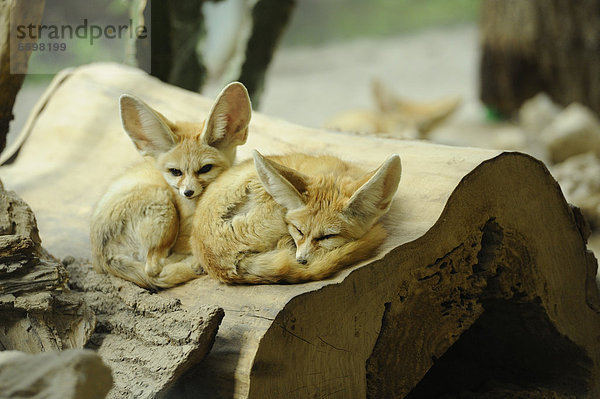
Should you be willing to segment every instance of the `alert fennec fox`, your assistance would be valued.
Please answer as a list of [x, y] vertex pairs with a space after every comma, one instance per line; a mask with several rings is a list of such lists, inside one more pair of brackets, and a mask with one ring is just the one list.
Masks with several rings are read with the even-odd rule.
[[402, 173], [399, 155], [390, 156], [376, 171], [367, 173], [355, 165], [331, 156], [313, 156], [302, 154], [265, 157], [254, 151], [254, 163], [247, 161], [228, 170], [209, 186], [200, 200], [194, 217], [191, 240], [192, 251], [208, 274], [228, 283], [269, 283], [282, 282], [293, 283], [326, 278], [343, 268], [371, 257], [387, 235], [378, 219], [389, 210]]
[[247, 91], [241, 83], [235, 82], [225, 87], [216, 100], [205, 122], [199, 123], [180, 122], [173, 123], [134, 96], [124, 95], [120, 97], [120, 110], [123, 127], [139, 151], [144, 157], [144, 161], [134, 166], [112, 184], [97, 205], [91, 220], [91, 239], [93, 264], [96, 271], [110, 273], [133, 282], [142, 287], [154, 289], [170, 287], [196, 277], [200, 267], [191, 267], [195, 262], [189, 247], [191, 221], [197, 201], [208, 185], [224, 171], [231, 167], [235, 157], [237, 146], [245, 143], [251, 114], [251, 106]]

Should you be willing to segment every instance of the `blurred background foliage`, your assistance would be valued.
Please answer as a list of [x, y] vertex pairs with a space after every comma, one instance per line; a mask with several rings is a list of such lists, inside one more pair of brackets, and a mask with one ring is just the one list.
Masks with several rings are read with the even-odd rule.
[[[94, 21], [94, 23], [104, 25], [115, 24], [115, 20], [120, 21], [127, 21], [129, 17], [129, 0], [45, 0], [44, 15], [42, 24], [59, 26], [66, 23], [76, 26], [72, 22], [82, 23], [83, 17]], [[97, 61], [106, 61], [123, 62], [125, 58], [125, 47], [123, 42], [98, 40], [93, 46], [89, 46], [89, 39], [76, 39], [68, 41], [69, 50], [61, 55], [60, 61], [61, 65], [65, 63], [75, 66]], [[35, 84], [49, 81], [53, 76], [53, 74], [31, 73], [35, 71], [42, 71], [55, 69], [55, 65], [42, 65], [52, 63], [52, 59], [48, 57], [46, 53], [32, 52], [29, 63], [29, 72], [25, 82]]]
[[478, 18], [480, 0], [326, 0], [299, 0], [290, 25], [283, 39], [283, 46], [310, 45], [321, 45], [333, 41], [343, 41], [355, 39], [362, 37], [378, 37], [401, 34], [427, 28], [440, 27], [464, 23], [474, 23]]
[[[363, 37], [381, 37], [399, 35], [433, 27], [442, 27], [466, 23], [476, 23], [481, 0], [298, 0], [291, 22], [283, 36], [281, 47], [314, 46], [321, 46], [329, 43], [353, 40]], [[114, 23], [115, 19], [125, 20], [129, 18], [130, 0], [46, 0], [45, 14], [44, 19], [50, 21], [72, 21], [80, 19], [84, 16], [92, 16], [97, 23]], [[112, 42], [107, 45], [100, 40], [96, 46], [89, 46], [84, 38], [80, 46], [75, 43], [76, 51], [70, 53], [70, 65], [78, 65], [98, 61], [124, 62], [125, 48]], [[43, 82], [50, 79], [53, 75], [32, 74], [27, 77], [29, 83]], [[30, 62], [30, 70], [43, 69], [38, 67], [40, 62], [48, 62], [47, 59], [41, 60], [33, 53]]]

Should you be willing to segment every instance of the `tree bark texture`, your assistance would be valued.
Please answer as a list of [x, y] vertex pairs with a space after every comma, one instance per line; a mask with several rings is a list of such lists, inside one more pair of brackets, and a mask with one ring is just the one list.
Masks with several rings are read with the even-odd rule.
[[94, 333], [86, 344], [87, 348], [95, 349], [104, 362], [111, 368], [114, 381], [114, 386], [107, 398], [155, 398], [167, 391], [170, 386], [178, 380], [181, 375], [203, 359], [211, 349], [221, 321], [223, 317], [223, 310], [216, 306], [209, 306], [200, 305], [194, 308], [182, 308], [180, 300], [156, 295], [129, 282], [109, 275], [101, 275], [96, 273], [89, 262], [69, 258], [66, 262], [70, 278], [69, 288], [82, 296], [85, 302], [96, 315], [97, 323]]
[[576, 101], [584, 104], [600, 114], [600, 3], [596, 1], [580, 0], [483, 0], [481, 8], [481, 30], [480, 97], [485, 104], [507, 115], [517, 111], [523, 102], [541, 92], [546, 92], [557, 102], [564, 106]]
[[96, 322], [95, 316], [80, 296], [65, 290], [68, 277], [66, 269], [42, 247], [35, 217], [29, 206], [14, 193], [5, 191], [0, 186], [0, 350], [19, 350], [32, 353], [73, 348], [81, 348], [91, 336]]

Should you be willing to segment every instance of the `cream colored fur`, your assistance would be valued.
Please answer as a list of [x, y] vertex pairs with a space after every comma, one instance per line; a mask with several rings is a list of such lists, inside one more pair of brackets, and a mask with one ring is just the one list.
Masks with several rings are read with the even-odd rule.
[[376, 109], [355, 109], [343, 111], [335, 115], [325, 123], [325, 128], [332, 130], [384, 136], [402, 139], [427, 139], [431, 131], [456, 112], [462, 100], [460, 96], [447, 97], [427, 102], [418, 102], [402, 98], [394, 93], [379, 80], [375, 80], [372, 85], [373, 98], [376, 104]]
[[91, 219], [91, 230], [92, 258], [95, 271], [110, 273], [147, 288], [169, 287], [196, 277], [201, 269], [192, 255], [189, 243], [192, 217], [198, 200], [208, 185], [233, 164], [237, 146], [245, 143], [251, 114], [250, 102], [245, 86], [236, 82], [227, 86], [217, 98], [205, 122], [199, 123], [179, 122], [174, 124], [134, 96], [124, 95], [120, 98], [121, 119], [125, 130], [144, 159], [115, 181], [97, 204]]
[[314, 156], [299, 154], [265, 157], [255, 151], [254, 162], [248, 161], [226, 171], [209, 186], [200, 200], [194, 217], [191, 241], [192, 251], [209, 275], [229, 283], [266, 283], [285, 282], [292, 283], [325, 278], [345, 267], [371, 257], [387, 235], [379, 219], [388, 211], [400, 180], [401, 168], [399, 155], [390, 156], [376, 171], [367, 173], [355, 165], [331, 156]]

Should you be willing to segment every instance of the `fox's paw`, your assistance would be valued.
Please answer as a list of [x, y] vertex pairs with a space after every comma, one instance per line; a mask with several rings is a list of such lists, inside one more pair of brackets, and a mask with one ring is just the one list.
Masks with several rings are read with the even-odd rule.
[[190, 266], [192, 270], [195, 274], [199, 275], [203, 275], [207, 273], [205, 271], [204, 269], [199, 261], [194, 261]]
[[163, 265], [157, 262], [146, 262], [145, 267], [145, 272], [148, 276], [153, 277], [159, 276], [163, 268]]
[[200, 262], [195, 256], [191, 255], [188, 255], [182, 262], [186, 264], [196, 275], [202, 275], [206, 274], [206, 273]]

